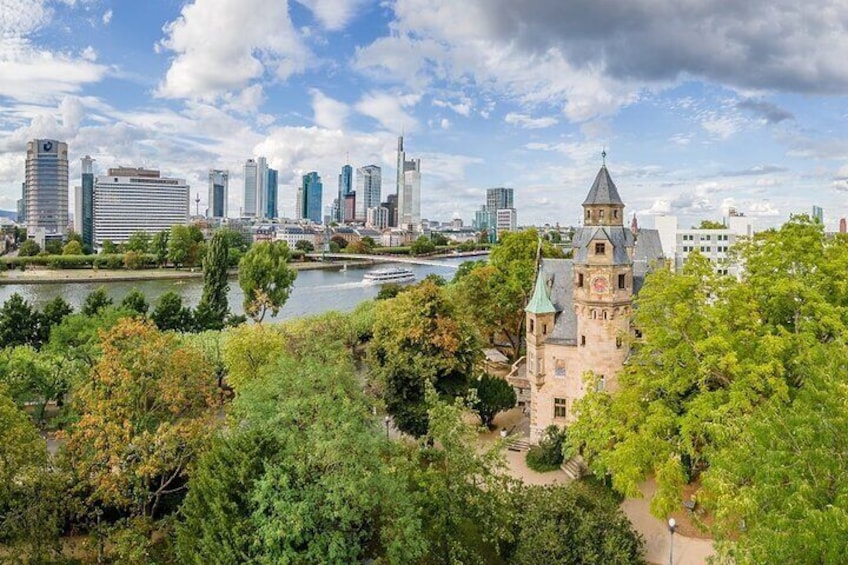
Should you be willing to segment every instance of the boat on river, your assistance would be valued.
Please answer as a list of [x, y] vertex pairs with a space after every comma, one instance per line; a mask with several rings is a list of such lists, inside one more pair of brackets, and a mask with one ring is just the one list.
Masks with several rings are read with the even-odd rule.
[[392, 282], [409, 282], [415, 280], [415, 274], [411, 269], [400, 267], [394, 267], [392, 268], [378, 269], [367, 272], [363, 276], [364, 281], [378, 284]]

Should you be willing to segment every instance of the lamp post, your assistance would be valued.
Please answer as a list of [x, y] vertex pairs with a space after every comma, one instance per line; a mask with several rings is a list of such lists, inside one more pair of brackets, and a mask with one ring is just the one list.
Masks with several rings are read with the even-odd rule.
[[673, 565], [673, 546], [674, 534], [677, 528], [677, 524], [674, 518], [670, 518], [668, 521], [668, 527], [670, 534], [670, 540], [669, 561], [669, 565]]
[[390, 418], [387, 414], [384, 419], [385, 426], [386, 430], [386, 437], [387, 443], [389, 440], [389, 430]]

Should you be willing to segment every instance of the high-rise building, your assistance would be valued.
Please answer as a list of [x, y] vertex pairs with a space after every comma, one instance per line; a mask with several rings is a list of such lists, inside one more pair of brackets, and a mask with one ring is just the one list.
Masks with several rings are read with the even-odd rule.
[[228, 182], [229, 172], [225, 170], [210, 169], [209, 174], [209, 186], [208, 201], [207, 218], [222, 219], [227, 217], [228, 187]]
[[381, 202], [381, 206], [387, 209], [388, 213], [388, 227], [397, 227], [397, 194], [388, 194], [386, 202], [382, 203]]
[[367, 220], [367, 209], [380, 206], [381, 194], [381, 168], [376, 165], [369, 165], [356, 169], [356, 200], [355, 221], [364, 222]]
[[501, 234], [505, 232], [515, 231], [517, 227], [517, 214], [515, 208], [504, 208], [496, 210], [496, 228], [499, 239]]
[[48, 234], [65, 234], [67, 230], [68, 214], [69, 175], [68, 170], [68, 147], [66, 143], [49, 139], [35, 139], [27, 143], [26, 170], [26, 215], [28, 234], [34, 234], [38, 229]]
[[264, 157], [258, 157], [257, 162], [257, 177], [256, 217], [262, 219], [268, 218], [267, 214], [268, 206], [268, 172], [267, 159]]
[[22, 182], [21, 191], [22, 196], [17, 202], [17, 223], [22, 224], [26, 223], [26, 202], [27, 198], [26, 193], [26, 181]]
[[343, 206], [343, 222], [346, 223], [355, 222], [356, 198], [356, 193], [357, 192], [353, 191], [345, 196]]
[[486, 205], [488, 210], [494, 212], [500, 209], [505, 209], [514, 208], [513, 188], [506, 188], [500, 187], [487, 189], [487, 198]]
[[81, 235], [82, 243], [92, 249], [94, 245], [93, 227], [94, 215], [94, 178], [93, 165], [94, 159], [87, 155], [81, 159], [81, 186], [75, 187], [74, 222], [74, 230]]
[[351, 165], [347, 164], [342, 167], [339, 177], [338, 196], [339, 205], [336, 212], [335, 221], [342, 222], [344, 221], [344, 205], [345, 197], [353, 191], [353, 169]]
[[839, 233], [843, 234], [847, 232], [848, 232], [848, 222], [846, 222], [846, 217], [845, 219], [844, 217], [840, 219], [839, 224]]
[[323, 188], [321, 177], [314, 171], [303, 176], [301, 185], [298, 196], [299, 207], [298, 210], [298, 218], [310, 220], [315, 223], [321, 223], [322, 219], [322, 210]]
[[133, 232], [142, 231], [152, 234], [169, 229], [174, 225], [183, 225], [188, 224], [190, 188], [184, 179], [161, 177], [159, 170], [120, 167], [108, 169], [107, 175], [97, 177], [94, 189], [94, 247], [102, 247], [104, 239], [117, 243], [126, 243]]
[[266, 184], [265, 188], [266, 196], [265, 200], [266, 202], [264, 217], [270, 219], [279, 218], [278, 203], [278, 171], [268, 167], [266, 177]]
[[253, 159], [248, 159], [245, 164], [244, 169], [244, 205], [241, 216], [246, 217], [255, 217], [258, 204], [258, 193], [259, 187], [257, 162]]
[[420, 201], [421, 180], [420, 165], [420, 159], [407, 160], [403, 143], [403, 138], [401, 135], [398, 139], [397, 162], [397, 192], [398, 198], [397, 223], [399, 227], [409, 230], [417, 230], [421, 222]]
[[812, 206], [812, 219], [816, 220], [819, 223], [823, 223], [823, 209], [820, 207], [816, 205]]
[[389, 210], [383, 206], [369, 207], [366, 213], [366, 226], [375, 229], [382, 230], [388, 227]]

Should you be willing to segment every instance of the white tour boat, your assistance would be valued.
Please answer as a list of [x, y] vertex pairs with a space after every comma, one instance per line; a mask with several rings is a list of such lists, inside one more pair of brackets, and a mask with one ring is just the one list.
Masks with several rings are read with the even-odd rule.
[[367, 282], [377, 283], [400, 282], [406, 282], [415, 280], [415, 274], [411, 269], [399, 267], [393, 268], [378, 269], [367, 272], [363, 275], [363, 279]]

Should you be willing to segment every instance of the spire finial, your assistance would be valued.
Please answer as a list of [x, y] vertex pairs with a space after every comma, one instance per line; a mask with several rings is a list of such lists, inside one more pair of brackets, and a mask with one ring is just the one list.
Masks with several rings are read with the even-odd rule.
[[604, 147], [601, 154], [602, 156], [602, 166], [604, 166], [605, 168], [606, 162], [606, 158], [607, 154]]

